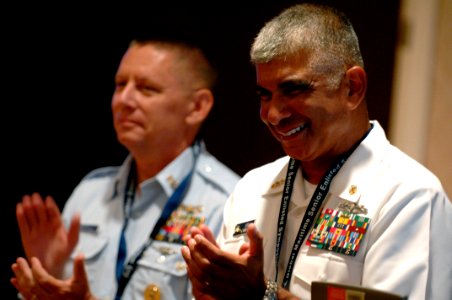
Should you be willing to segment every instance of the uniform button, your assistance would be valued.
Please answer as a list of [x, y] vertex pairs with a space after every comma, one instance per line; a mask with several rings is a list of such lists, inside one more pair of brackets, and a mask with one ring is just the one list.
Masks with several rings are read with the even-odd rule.
[[164, 255], [160, 255], [157, 259], [156, 261], [159, 263], [161, 263], [161, 264], [165, 262], [166, 260], [166, 256]]
[[326, 281], [327, 277], [325, 274], [320, 274], [318, 277], [319, 280], [322, 281]]
[[204, 169], [205, 169], [205, 172], [209, 173], [213, 170], [212, 169], [209, 165], [206, 165]]

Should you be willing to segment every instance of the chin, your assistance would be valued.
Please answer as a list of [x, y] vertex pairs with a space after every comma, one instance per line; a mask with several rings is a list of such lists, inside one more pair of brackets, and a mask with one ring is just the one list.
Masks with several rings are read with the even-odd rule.
[[285, 153], [289, 156], [298, 160], [302, 160], [306, 159], [307, 155], [308, 154], [304, 151], [304, 147], [299, 145], [297, 146], [292, 145], [292, 146], [283, 145], [283, 149]]

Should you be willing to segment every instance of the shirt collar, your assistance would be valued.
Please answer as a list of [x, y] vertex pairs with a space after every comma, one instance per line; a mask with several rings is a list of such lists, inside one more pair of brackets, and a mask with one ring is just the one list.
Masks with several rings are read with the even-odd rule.
[[155, 180], [159, 182], [167, 196], [170, 197], [174, 191], [177, 187], [189, 173], [192, 167], [193, 163], [193, 158], [191, 146], [182, 152], [178, 157], [171, 162], [154, 177], [144, 181], [140, 184], [140, 188], [145, 188], [149, 181]]
[[[168, 197], [171, 195], [180, 183], [190, 171], [194, 160], [191, 147], [186, 149], [155, 176], [146, 180], [140, 184], [140, 189], [143, 190], [150, 186], [154, 185], [156, 181], [159, 183]], [[120, 168], [115, 178], [112, 193], [110, 199], [114, 199], [117, 195], [121, 195], [125, 192], [125, 187], [131, 164], [133, 159], [131, 154], [129, 154]]]

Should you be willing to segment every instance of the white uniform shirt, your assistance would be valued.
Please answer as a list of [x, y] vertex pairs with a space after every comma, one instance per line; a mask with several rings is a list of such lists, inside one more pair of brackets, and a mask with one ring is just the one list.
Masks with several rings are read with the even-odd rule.
[[[65, 206], [63, 212], [64, 221], [68, 223], [75, 212], [81, 212], [81, 229], [79, 241], [72, 257], [79, 251], [85, 254], [85, 264], [91, 292], [100, 299], [113, 299], [117, 288], [115, 273], [117, 254], [120, 234], [124, 220], [123, 208], [125, 187], [131, 160], [129, 156], [120, 167], [108, 167], [95, 170], [88, 174], [75, 189]], [[140, 192], [136, 194], [126, 232], [127, 250], [126, 262], [146, 241], [159, 217], [166, 202], [174, 191], [177, 184], [181, 182], [189, 172], [193, 163], [193, 155], [190, 147], [154, 177], [140, 184]], [[162, 300], [176, 300], [191, 299], [191, 290], [184, 261], [180, 252], [181, 244], [154, 241], [138, 262], [138, 267], [126, 287], [122, 299], [144, 299], [145, 288], [153, 285], [157, 286]], [[202, 209], [199, 215], [205, 218], [205, 223], [217, 233], [221, 225], [221, 216], [224, 203], [239, 178], [239, 176], [213, 157], [202, 147], [191, 183], [182, 204], [190, 208]], [[73, 261], [66, 264], [65, 272], [68, 277], [72, 274]]]
[[[378, 122], [373, 121], [374, 128], [350, 157], [332, 181], [329, 192], [323, 204], [325, 208], [339, 210], [341, 203], [363, 205], [368, 214], [361, 214], [370, 220], [356, 257], [306, 245], [306, 238], [298, 254], [290, 282], [290, 291], [303, 299], [311, 299], [311, 281], [327, 281], [364, 286], [396, 293], [413, 299], [452, 300], [452, 205], [436, 176], [417, 162], [390, 144]], [[275, 249], [277, 225], [282, 194], [289, 158], [284, 157], [271, 163], [250, 171], [239, 182], [225, 206], [223, 227], [218, 238], [219, 245], [224, 249], [237, 253], [240, 246], [247, 239], [245, 234], [233, 237], [236, 225], [253, 220], [264, 237], [264, 274], [269, 279], [275, 279]], [[288, 259], [294, 240], [310, 199], [305, 197], [301, 170], [298, 170], [294, 184], [279, 267], [278, 282], [284, 277]]]

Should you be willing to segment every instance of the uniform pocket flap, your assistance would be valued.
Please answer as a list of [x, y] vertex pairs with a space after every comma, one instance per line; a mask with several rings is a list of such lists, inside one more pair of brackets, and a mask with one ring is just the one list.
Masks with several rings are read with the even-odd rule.
[[90, 232], [85, 232], [82, 227], [80, 233], [79, 242], [72, 254], [70, 258], [74, 258], [78, 253], [83, 253], [86, 260], [92, 259], [99, 255], [106, 246], [108, 242], [108, 238], [94, 234]]
[[183, 245], [163, 242], [154, 241], [151, 246], [147, 249], [142, 257], [138, 262], [139, 267], [147, 268], [160, 271], [164, 273], [168, 273], [174, 276], [183, 276], [187, 275], [186, 264], [182, 256], [181, 251], [181, 246]]

